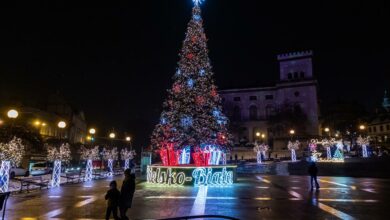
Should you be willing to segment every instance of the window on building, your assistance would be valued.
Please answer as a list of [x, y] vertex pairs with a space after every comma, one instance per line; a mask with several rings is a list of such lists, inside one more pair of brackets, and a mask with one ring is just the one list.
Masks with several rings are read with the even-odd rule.
[[297, 91], [294, 93], [295, 97], [299, 97], [300, 95], [301, 94]]
[[294, 72], [294, 79], [297, 79], [298, 77], [298, 72]]
[[265, 98], [267, 100], [272, 100], [273, 99], [273, 95], [266, 95]]
[[383, 132], [384, 128], [382, 124], [380, 127], [380, 132]]
[[373, 130], [374, 133], [377, 132], [376, 125], [375, 127], [374, 125]]
[[257, 107], [255, 106], [251, 106], [249, 109], [249, 116], [250, 120], [257, 120]]
[[387, 124], [386, 127], [387, 131], [389, 131], [390, 129], [390, 124]]
[[234, 97], [234, 99], [232, 100], [236, 101], [240, 101], [241, 100], [240, 97]]
[[288, 79], [291, 80], [292, 78], [292, 73], [288, 73]]
[[268, 118], [273, 115], [275, 111], [273, 106], [267, 106], [266, 109], [266, 117]]
[[233, 120], [236, 121], [240, 121], [241, 119], [241, 111], [239, 107], [237, 106], [235, 106], [233, 110]]
[[300, 73], [300, 78], [305, 78], [305, 74], [302, 70]]
[[249, 100], [253, 101], [257, 100], [257, 96], [251, 96], [250, 95]]
[[372, 127], [369, 127], [368, 130], [370, 134], [372, 131]]

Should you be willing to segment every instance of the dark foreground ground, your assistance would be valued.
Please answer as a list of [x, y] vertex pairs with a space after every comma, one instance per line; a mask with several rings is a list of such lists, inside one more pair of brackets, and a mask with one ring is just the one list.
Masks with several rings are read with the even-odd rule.
[[[304, 176], [266, 176], [254, 174], [240, 177], [238, 183], [231, 187], [218, 188], [212, 187], [195, 188], [191, 187], [155, 187], [142, 182], [138, 184], [133, 207], [128, 213], [131, 219], [153, 219], [193, 215], [212, 214], [230, 216], [242, 219], [373, 219], [388, 219], [390, 194], [390, 180], [383, 179], [337, 177], [320, 177], [321, 190], [310, 192], [308, 178]], [[26, 220], [41, 219], [104, 219], [105, 207], [104, 195], [108, 184], [111, 179], [95, 181], [88, 183], [64, 186], [60, 188], [29, 193], [13, 195], [9, 201], [6, 219], [22, 219]]]

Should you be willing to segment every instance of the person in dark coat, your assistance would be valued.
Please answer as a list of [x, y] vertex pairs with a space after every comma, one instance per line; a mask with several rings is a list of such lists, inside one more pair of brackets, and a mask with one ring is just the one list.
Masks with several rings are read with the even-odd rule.
[[129, 219], [126, 215], [127, 210], [132, 207], [132, 201], [135, 190], [135, 174], [132, 174], [130, 169], [126, 169], [124, 173], [125, 174], [125, 178], [122, 185], [121, 189], [120, 202], [120, 215], [122, 220], [126, 220]]
[[311, 162], [308, 169], [308, 172], [310, 176], [311, 188], [312, 191], [313, 189], [313, 185], [314, 183], [312, 182], [315, 182], [316, 188], [317, 189], [321, 188], [320, 187], [318, 183], [317, 178], [318, 169], [315, 162]]
[[107, 201], [106, 220], [109, 220], [110, 218], [111, 212], [112, 212], [114, 219], [117, 220], [119, 219], [117, 213], [120, 197], [120, 193], [118, 189], [117, 190], [117, 185], [116, 181], [111, 181], [110, 184], [110, 188], [107, 192], [105, 196], [105, 198]]

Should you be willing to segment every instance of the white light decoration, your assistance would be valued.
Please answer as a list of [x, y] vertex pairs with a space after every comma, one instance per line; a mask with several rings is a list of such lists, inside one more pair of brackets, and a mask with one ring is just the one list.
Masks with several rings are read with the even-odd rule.
[[62, 162], [67, 163], [71, 160], [71, 153], [69, 144], [65, 143], [67, 144], [63, 144], [58, 148], [53, 146], [47, 145], [46, 144], [48, 154], [47, 157], [48, 161], [54, 162], [54, 166], [53, 168], [51, 186], [54, 187], [59, 187], [61, 182], [61, 166]]
[[346, 145], [347, 151], [348, 152], [350, 152], [351, 145], [351, 141], [344, 141], [344, 145]]
[[205, 153], [209, 153], [210, 154], [208, 162], [209, 165], [219, 165], [221, 161], [222, 157], [222, 152], [219, 148], [218, 146], [211, 145], [207, 145], [204, 150]]
[[8, 192], [9, 180], [9, 171], [11, 166], [9, 161], [2, 160], [1, 162], [0, 173], [0, 192], [3, 193]]
[[[201, 186], [228, 186], [234, 184], [234, 172], [226, 167], [213, 168], [209, 167], [201, 167], [193, 168], [191, 167], [183, 168], [177, 171], [170, 167], [156, 167], [148, 166], [147, 173], [147, 182], [150, 183], [163, 185], [174, 186], [181, 186], [190, 184], [193, 182], [194, 186], [198, 187]], [[187, 176], [185, 170], [192, 171], [191, 176]]]
[[12, 167], [18, 167], [23, 157], [25, 152], [25, 148], [23, 144], [21, 139], [19, 138], [14, 137], [12, 140], [7, 143], [0, 143], [0, 159], [1, 163], [0, 172], [0, 192], [6, 192], [8, 191], [9, 181], [9, 169]]
[[318, 140], [314, 139], [313, 139], [310, 141], [309, 148], [311, 154], [310, 159], [313, 162], [317, 162], [319, 159], [321, 155], [321, 153], [319, 152], [317, 152], [317, 145], [319, 142]]
[[287, 148], [288, 146], [288, 148], [291, 152], [291, 160], [292, 162], [296, 162], [296, 150], [300, 149], [299, 148], [300, 143], [298, 140], [295, 142], [289, 141], [288, 144]]
[[198, 6], [205, 1], [203, 0], [193, 0], [194, 4], [197, 6]]
[[104, 148], [103, 151], [103, 159], [108, 161], [108, 167], [109, 171], [107, 175], [110, 176], [114, 175], [113, 174], [113, 162], [118, 159], [118, 152], [116, 147], [109, 149]]
[[135, 157], [136, 153], [134, 150], [130, 150], [130, 151], [125, 148], [123, 149], [122, 149], [120, 153], [121, 155], [121, 159], [125, 161], [124, 170], [129, 169], [130, 167], [130, 160], [131, 160]]
[[335, 141], [334, 139], [329, 139], [329, 140], [325, 138], [326, 139], [323, 139], [321, 143], [323, 146], [324, 147], [326, 148], [327, 156], [327, 160], [330, 160], [328, 161], [332, 160], [331, 148], [330, 147], [334, 145]]
[[92, 179], [92, 172], [93, 168], [92, 163], [93, 160], [98, 160], [99, 158], [99, 147], [97, 146], [93, 147], [95, 148], [90, 149], [83, 146], [80, 151], [81, 155], [81, 159], [86, 160], [86, 164], [85, 177], [85, 181], [91, 181]]
[[264, 144], [258, 144], [256, 141], [255, 146], [253, 149], [256, 154], [257, 158], [257, 163], [260, 164], [262, 163], [262, 155], [264, 159], [266, 156], [266, 150], [267, 152], [269, 148], [268, 145]]
[[368, 157], [367, 146], [369, 146], [370, 142], [370, 137], [365, 137], [359, 136], [356, 141], [358, 145], [362, 147], [362, 155], [365, 159], [366, 158]]
[[179, 164], [189, 164], [190, 162], [190, 149], [191, 151], [190, 147], [186, 147], [182, 149], [180, 153], [179, 160]]

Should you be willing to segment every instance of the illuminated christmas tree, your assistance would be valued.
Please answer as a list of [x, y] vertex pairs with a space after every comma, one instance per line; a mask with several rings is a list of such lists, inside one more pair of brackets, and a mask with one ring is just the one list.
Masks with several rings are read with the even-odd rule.
[[203, 27], [203, 22], [201, 17], [200, 0], [193, 0], [195, 4], [192, 11], [192, 17], [188, 25], [187, 32], [180, 55], [177, 71], [173, 78], [174, 82], [172, 88], [168, 90], [168, 96], [163, 105], [163, 111], [161, 115], [160, 121], [155, 128], [151, 138], [151, 142], [154, 148], [165, 149], [176, 152], [174, 153], [170, 152], [165, 154], [177, 158], [178, 162], [187, 160], [182, 155], [188, 155], [188, 149], [190, 148], [192, 152], [200, 152], [204, 149], [213, 146], [223, 151], [230, 145], [231, 137], [227, 129], [228, 125], [228, 121], [222, 112], [221, 104], [221, 100], [217, 92], [217, 88], [214, 84], [212, 69], [208, 55], [207, 42]]

